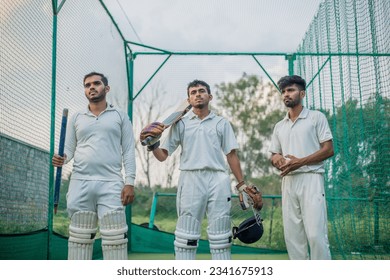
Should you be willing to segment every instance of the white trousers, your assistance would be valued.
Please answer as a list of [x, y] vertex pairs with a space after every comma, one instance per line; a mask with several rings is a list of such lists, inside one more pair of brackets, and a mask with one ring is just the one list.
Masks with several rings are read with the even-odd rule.
[[225, 172], [198, 170], [200, 171], [181, 171], [179, 182], [177, 197], [177, 212], [178, 216], [188, 215], [194, 217], [201, 223], [206, 213], [208, 220], [208, 225], [212, 221], [220, 217], [226, 216], [230, 216], [231, 202], [231, 191], [229, 175]]
[[91, 211], [97, 213], [99, 221], [103, 216], [107, 212], [124, 210], [124, 207], [121, 202], [121, 194], [124, 184], [122, 181], [103, 181], [81, 180], [72, 180], [71, 179], [67, 196], [67, 210], [70, 218], [76, 211]]
[[284, 231], [285, 240], [289, 258], [295, 260], [304, 260], [308, 259], [319, 260], [327, 260], [331, 259], [328, 237], [327, 218], [327, 211], [324, 187], [324, 179], [323, 174], [313, 173], [301, 173], [283, 177], [282, 182], [282, 207]]

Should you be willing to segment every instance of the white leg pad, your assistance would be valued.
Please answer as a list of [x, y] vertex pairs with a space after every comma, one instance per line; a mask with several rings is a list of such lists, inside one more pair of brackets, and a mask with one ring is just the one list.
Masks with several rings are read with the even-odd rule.
[[128, 260], [127, 242], [128, 243], [127, 235], [128, 227], [126, 223], [125, 211], [111, 211], [104, 214], [100, 221], [100, 231], [102, 238], [102, 244], [103, 258], [106, 260]]
[[231, 250], [230, 250], [232, 239], [231, 225], [231, 221], [229, 216], [224, 216], [212, 221], [211, 222], [207, 230], [209, 239], [210, 249], [211, 254], [213, 260], [227, 260], [231, 259]]
[[97, 216], [95, 212], [89, 211], [77, 211], [71, 218], [71, 222], [69, 228], [68, 253], [68, 260], [91, 260], [92, 258], [94, 240], [97, 230]]
[[175, 239], [174, 243], [175, 247], [175, 258], [178, 260], [191, 260], [195, 259], [196, 254], [196, 250], [198, 246], [198, 241], [201, 235], [200, 232], [200, 222], [195, 218], [191, 216], [180, 216], [178, 219], [175, 232]]

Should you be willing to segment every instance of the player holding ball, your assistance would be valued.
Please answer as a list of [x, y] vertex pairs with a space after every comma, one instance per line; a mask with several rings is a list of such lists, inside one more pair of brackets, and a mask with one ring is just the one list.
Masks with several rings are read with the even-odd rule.
[[295, 260], [304, 260], [308, 259], [323, 260], [331, 259], [328, 238], [326, 203], [324, 185], [324, 165], [323, 161], [334, 155], [331, 129], [324, 114], [318, 111], [310, 110], [302, 106], [302, 101], [305, 96], [306, 84], [305, 80], [298, 76], [287, 76], [280, 79], [278, 83], [284, 103], [288, 109], [286, 117], [275, 125], [269, 150], [272, 154], [271, 159], [271, 164], [281, 171], [282, 183], [282, 209], [285, 240], [289, 258]]

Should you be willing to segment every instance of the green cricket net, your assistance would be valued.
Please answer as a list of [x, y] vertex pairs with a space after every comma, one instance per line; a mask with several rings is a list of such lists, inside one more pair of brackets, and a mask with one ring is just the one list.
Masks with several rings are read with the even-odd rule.
[[[388, 31], [390, 6], [389, 1], [355, 0], [328, 0], [323, 2], [295, 53], [244, 54], [232, 53], [221, 57], [217, 52], [202, 56], [164, 54], [153, 48], [154, 55], [140, 54], [150, 50], [141, 44], [134, 46], [127, 41], [111, 13], [114, 1], [87, 0], [83, 1], [71, 0], [62, 1], [32, 0], [21, 1], [3, 0], [0, 9], [0, 244], [0, 259], [67, 259], [67, 229], [69, 222], [67, 217], [65, 199], [71, 167], [64, 168], [58, 215], [53, 215], [53, 194], [54, 168], [50, 165], [52, 153], [57, 151], [63, 108], [69, 108], [70, 115], [87, 105], [83, 92], [82, 78], [87, 72], [95, 71], [107, 74], [111, 88], [108, 100], [128, 112], [134, 123], [135, 136], [142, 130], [140, 113], [144, 108], [146, 100], [143, 96], [156, 94], [173, 103], [182, 98], [187, 82], [194, 79], [194, 72], [201, 73], [203, 68], [213, 69], [213, 81], [238, 80], [244, 73], [253, 73], [266, 81], [261, 86], [271, 88], [269, 92], [277, 92], [273, 83], [284, 73], [303, 75], [308, 84], [305, 106], [323, 111], [327, 116], [334, 134], [335, 156], [327, 162], [326, 186], [328, 199], [329, 233], [332, 254], [335, 259], [390, 259], [389, 200], [389, 94], [390, 86], [389, 75], [390, 35]], [[129, 253], [173, 253], [173, 233], [176, 216], [175, 201], [175, 188], [154, 190], [146, 180], [138, 183], [139, 198], [127, 212], [132, 222], [129, 232]], [[258, 254], [285, 253], [281, 216], [280, 196], [276, 193], [264, 195], [265, 206], [262, 211], [264, 222], [264, 235], [260, 241], [250, 245], [234, 242], [233, 253]], [[208, 253], [207, 235], [202, 231], [199, 253]], [[175, 76], [175, 90], [164, 90], [164, 81]], [[99, 237], [94, 248], [94, 259], [102, 258]], [[138, 146], [137, 160], [145, 156]], [[162, 169], [152, 162], [150, 167]], [[168, 175], [172, 171], [164, 166]]]
[[[390, 132], [389, 128], [390, 114], [389, 92], [390, 86], [389, 76], [390, 72], [389, 61], [390, 39], [388, 30], [389, 20], [386, 15], [389, 10], [389, 1], [327, 1], [320, 5], [319, 11], [309, 28], [297, 51], [302, 55], [297, 55], [294, 65], [295, 72], [305, 77], [309, 85], [305, 106], [321, 110], [327, 114], [334, 136], [335, 157], [327, 161], [327, 183], [329, 225], [329, 235], [333, 255], [340, 258], [355, 259], [375, 259], [390, 252], [390, 216], [387, 210], [390, 205], [390, 189], [389, 164]], [[335, 55], [317, 55], [321, 53], [332, 53]]]

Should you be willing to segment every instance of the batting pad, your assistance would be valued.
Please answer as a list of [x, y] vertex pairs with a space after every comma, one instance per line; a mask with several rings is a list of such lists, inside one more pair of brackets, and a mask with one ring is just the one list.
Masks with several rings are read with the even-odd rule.
[[231, 255], [230, 250], [232, 238], [231, 227], [231, 221], [229, 216], [224, 216], [211, 221], [211, 222], [207, 230], [209, 239], [210, 246], [210, 250], [213, 260], [226, 260], [231, 259]]
[[175, 258], [178, 260], [188, 260], [195, 259], [196, 251], [198, 245], [198, 241], [201, 235], [200, 232], [200, 222], [195, 218], [191, 216], [180, 216], [178, 219], [175, 232], [175, 239], [174, 243], [175, 249]]
[[125, 211], [111, 211], [104, 214], [100, 221], [100, 231], [102, 238], [102, 244], [103, 258], [106, 260], [128, 260], [127, 243], [128, 242], [127, 235], [128, 227], [126, 223]]
[[97, 231], [97, 216], [95, 212], [87, 211], [80, 211], [73, 214], [69, 228], [68, 253], [68, 260], [91, 260], [92, 256], [94, 239]]

